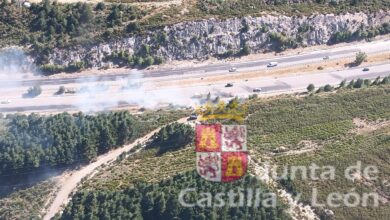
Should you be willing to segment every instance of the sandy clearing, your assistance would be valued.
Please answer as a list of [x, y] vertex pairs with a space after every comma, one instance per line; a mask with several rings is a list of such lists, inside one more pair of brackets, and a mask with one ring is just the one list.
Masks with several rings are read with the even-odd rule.
[[274, 152], [270, 153], [271, 156], [288, 156], [299, 155], [315, 151], [320, 149], [324, 145], [319, 145], [319, 144], [313, 141], [309, 140], [302, 140], [297, 144], [297, 148], [295, 149], [288, 150], [288, 148], [280, 147]]
[[380, 129], [385, 127], [390, 126], [390, 121], [387, 120], [383, 121], [380, 120], [376, 121], [371, 121], [365, 120], [358, 118], [354, 118], [353, 121], [355, 127], [351, 132], [351, 133], [360, 134], [364, 134]]

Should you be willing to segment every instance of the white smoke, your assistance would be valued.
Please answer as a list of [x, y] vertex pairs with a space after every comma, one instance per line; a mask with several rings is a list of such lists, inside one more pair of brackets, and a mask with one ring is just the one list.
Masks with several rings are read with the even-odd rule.
[[8, 48], [0, 49], [0, 88], [2, 88], [19, 85], [21, 80], [28, 78], [30, 75], [36, 72], [36, 68], [31, 59], [25, 54], [23, 50], [17, 47], [10, 47]]
[[76, 91], [75, 100], [73, 104], [80, 110], [84, 112], [93, 112], [106, 110], [115, 108], [119, 106], [134, 106], [152, 109], [167, 106], [193, 106], [199, 102], [195, 99], [191, 99], [184, 95], [181, 89], [177, 88], [156, 88], [153, 83], [145, 81], [142, 71], [136, 70], [131, 70], [127, 78], [118, 78], [115, 80], [116, 84], [114, 87], [110, 82], [101, 82], [98, 77], [81, 78], [76, 82], [81, 85]]
[[[72, 91], [76, 93], [72, 94], [63, 94], [64, 97], [58, 96], [54, 100], [57, 106], [61, 104], [74, 106], [78, 111], [89, 112], [97, 112], [116, 108], [133, 106], [137, 108], [145, 107], [150, 109], [168, 106], [194, 106], [199, 104], [200, 100], [190, 95], [186, 95], [183, 89], [172, 87], [162, 88], [152, 82], [158, 82], [155, 77], [153, 80], [145, 78], [141, 70], [129, 70], [128, 78], [119, 77], [114, 81], [100, 81], [98, 76], [79, 77], [75, 84], [63, 84], [67, 91]], [[36, 76], [30, 77], [37, 74], [37, 69], [30, 58], [19, 47], [11, 47], [0, 50], [0, 100], [4, 101], [10, 99], [14, 103], [13, 99], [14, 95], [10, 95], [9, 91], [21, 88], [23, 87], [23, 81], [32, 79], [35, 80], [43, 79]], [[48, 87], [42, 84], [43, 95], [37, 97], [31, 101], [36, 102], [37, 105], [50, 105], [50, 101], [42, 102], [38, 100], [41, 96], [50, 95], [45, 91]]]

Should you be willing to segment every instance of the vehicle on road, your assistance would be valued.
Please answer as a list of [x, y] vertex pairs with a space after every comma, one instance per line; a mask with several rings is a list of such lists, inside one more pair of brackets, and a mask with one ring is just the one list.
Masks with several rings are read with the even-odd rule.
[[236, 72], [237, 70], [237, 68], [233, 67], [229, 69], [229, 72]]
[[371, 70], [368, 68], [364, 68], [363, 71], [365, 72]]
[[8, 104], [12, 102], [9, 100], [4, 100], [0, 102], [2, 104]]
[[261, 88], [255, 88], [254, 87], [253, 92], [257, 92], [256, 93], [263, 91], [262, 90]]
[[278, 66], [278, 62], [271, 62], [266, 66], [269, 67], [274, 67]]
[[323, 56], [323, 60], [329, 60], [329, 56], [325, 56], [324, 58]]
[[189, 121], [192, 120], [196, 120], [198, 117], [198, 115], [194, 113], [192, 113], [187, 120]]
[[227, 87], [233, 87], [233, 83], [228, 83], [224, 86]]

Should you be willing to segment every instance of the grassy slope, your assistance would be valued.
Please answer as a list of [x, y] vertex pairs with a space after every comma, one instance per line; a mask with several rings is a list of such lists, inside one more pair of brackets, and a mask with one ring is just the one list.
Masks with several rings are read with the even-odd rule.
[[18, 191], [9, 195], [8, 197], [0, 199], [0, 219], [39, 219], [42, 210], [50, 195], [56, 187], [53, 182], [49, 180], [37, 184], [30, 188]]
[[[357, 160], [361, 160], [364, 164], [371, 164], [378, 165], [380, 170], [380, 180], [389, 179], [390, 175], [389, 171], [390, 165], [386, 158], [389, 158], [389, 128], [385, 128], [376, 132], [363, 135], [357, 135], [350, 132], [354, 127], [353, 118], [360, 118], [369, 120], [390, 119], [390, 86], [374, 87], [366, 89], [341, 91], [335, 94], [323, 94], [298, 98], [289, 96], [284, 96], [267, 100], [262, 99], [251, 102], [250, 107], [250, 115], [247, 121], [249, 132], [248, 136], [250, 149], [255, 155], [263, 155], [271, 152], [282, 145], [288, 149], [294, 149], [301, 140], [310, 140], [319, 144], [322, 148], [314, 153], [302, 155], [276, 157], [272, 159], [276, 164], [307, 165], [314, 162], [320, 165], [332, 165], [337, 164], [338, 168], [336, 181], [330, 182], [310, 182], [298, 181], [293, 183], [295, 192], [303, 193], [302, 201], [308, 201], [312, 186], [317, 186], [320, 192], [319, 200], [323, 201], [325, 195], [337, 191], [345, 192], [357, 186], [340, 177], [342, 171], [347, 166], [355, 164]], [[195, 169], [195, 155], [192, 146], [181, 150], [157, 156], [153, 150], [144, 151], [138, 155], [119, 162], [114, 166], [105, 168], [85, 184], [83, 189], [92, 190], [120, 190], [132, 185], [138, 180], [155, 183], [162, 179], [187, 171]], [[356, 219], [360, 214], [366, 219], [385, 219], [389, 211], [388, 207], [381, 207], [377, 209], [334, 209], [337, 219]], [[375, 182], [373, 187], [363, 187], [363, 192], [371, 192], [374, 188], [379, 186], [379, 182]], [[381, 188], [381, 190], [388, 193], [389, 189]]]
[[[377, 190], [390, 196], [390, 189], [382, 183], [390, 178], [390, 164], [388, 159], [390, 155], [390, 127], [386, 127], [374, 132], [358, 135], [349, 131], [354, 127], [353, 118], [366, 119], [372, 121], [380, 119], [385, 120], [390, 120], [390, 86], [386, 87], [365, 89], [356, 91], [348, 91], [332, 95], [311, 96], [303, 98], [283, 98], [271, 101], [259, 101], [251, 106], [252, 115], [248, 119], [250, 133], [249, 137], [253, 152], [259, 155], [266, 154], [278, 147], [283, 146], [289, 149], [296, 148], [298, 143], [303, 140], [309, 140], [319, 144], [320, 150], [302, 155], [288, 156], [282, 156], [273, 158], [274, 163], [282, 166], [287, 165], [307, 166], [314, 163], [320, 166], [326, 166], [333, 165], [337, 167], [336, 174], [336, 180], [320, 181], [305, 181], [300, 178], [293, 181], [293, 191], [303, 194], [302, 201], [311, 201], [313, 186], [319, 189], [319, 201], [324, 202], [328, 194], [335, 192], [347, 193], [355, 191], [359, 193], [364, 192], [370, 193]], [[347, 166], [354, 165], [361, 160], [363, 165], [376, 165], [379, 170], [379, 180], [373, 182], [371, 186], [353, 183], [345, 178], [343, 173]], [[389, 206], [383, 205], [378, 208], [331, 208], [335, 213], [337, 219], [358, 219], [361, 215], [363, 219], [387, 219], [390, 211]]]
[[307, 140], [324, 141], [332, 139], [336, 139], [345, 135], [353, 126], [352, 118], [359, 118], [372, 120], [381, 119], [390, 119], [390, 88], [388, 87], [363, 89], [356, 91], [351, 91], [339, 92], [333, 95], [320, 95], [308, 96], [300, 98], [279, 98], [268, 101], [259, 101], [250, 105], [250, 116], [247, 121], [249, 132], [249, 137], [250, 146], [260, 152], [271, 150], [281, 146], [289, 148], [294, 148], [302, 140]]
[[103, 168], [102, 170], [91, 179], [87, 181], [82, 188], [92, 190], [97, 189], [116, 190], [125, 188], [132, 185], [138, 181], [143, 181], [155, 183], [159, 181], [186, 171], [195, 170], [195, 156], [194, 147], [192, 146], [173, 152], [168, 152], [158, 156], [155, 155], [157, 151], [152, 149], [150, 150], [142, 151], [139, 153], [126, 159], [119, 161], [113, 166]]
[[[384, 193], [390, 196], [390, 187], [386, 187], [382, 183], [390, 178], [390, 164], [388, 160], [390, 156], [390, 127], [371, 133], [363, 135], [355, 135], [351, 134], [333, 141], [327, 144], [320, 150], [316, 152], [298, 156], [286, 156], [275, 159], [276, 163], [282, 165], [304, 165], [308, 166], [313, 163], [322, 166], [327, 166], [331, 165], [336, 166], [336, 176], [335, 180], [316, 181], [303, 181], [299, 178], [294, 182], [293, 187], [296, 192], [302, 193], [302, 201], [310, 201], [312, 194], [312, 188], [317, 188], [319, 193], [318, 197], [318, 201], [324, 203], [330, 193], [337, 192], [343, 193], [355, 192], [359, 194], [364, 193], [369, 193], [373, 192]], [[383, 220], [388, 219], [390, 211], [388, 204], [382, 204], [377, 208], [369, 207], [365, 208], [361, 207], [353, 208], [329, 208], [334, 211], [337, 219], [358, 219], [362, 216], [362, 219], [372, 219]], [[370, 165], [378, 166], [379, 172], [379, 177], [377, 181], [372, 182], [373, 185], [369, 186], [361, 182], [353, 182], [345, 178], [343, 172], [348, 166], [355, 165], [357, 161], [361, 161], [364, 167]]]

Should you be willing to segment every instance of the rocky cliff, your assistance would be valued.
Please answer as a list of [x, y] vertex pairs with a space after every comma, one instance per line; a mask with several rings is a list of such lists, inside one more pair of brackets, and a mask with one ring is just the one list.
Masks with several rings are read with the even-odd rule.
[[74, 48], [54, 50], [49, 57], [50, 64], [67, 65], [73, 62], [83, 61], [90, 67], [100, 67], [110, 63], [107, 58], [114, 52], [125, 51], [128, 55], [144, 56], [149, 55], [162, 57], [166, 61], [175, 60], [206, 59], [211, 56], [224, 57], [238, 54], [244, 50], [254, 53], [275, 50], [281, 50], [291, 47], [317, 45], [340, 41], [360, 35], [359, 37], [367, 37], [384, 33], [383, 29], [389, 30], [390, 12], [379, 12], [372, 14], [361, 13], [337, 15], [329, 14], [325, 15], [299, 16], [290, 17], [282, 15], [268, 15], [260, 17], [249, 17], [220, 20], [213, 19], [179, 23], [156, 30], [150, 30], [145, 33], [122, 39], [87, 47], [79, 46]]

